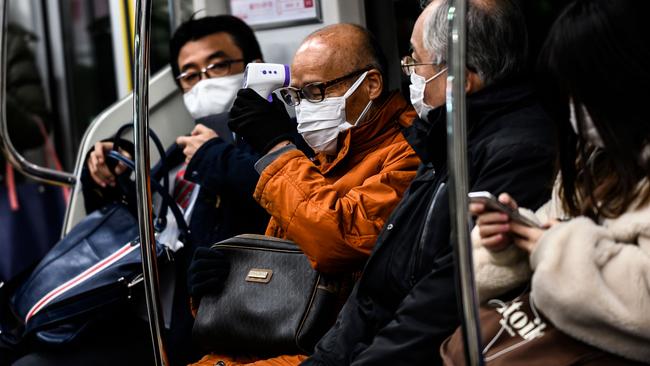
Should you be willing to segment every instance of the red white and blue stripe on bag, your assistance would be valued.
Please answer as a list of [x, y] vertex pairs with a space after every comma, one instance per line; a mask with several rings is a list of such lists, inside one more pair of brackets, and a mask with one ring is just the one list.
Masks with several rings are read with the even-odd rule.
[[104, 270], [108, 268], [132, 252], [140, 247], [140, 244], [132, 245], [132, 243], [128, 243], [112, 254], [76, 276], [52, 290], [35, 303], [35, 305], [30, 309], [25, 318], [25, 324], [37, 313], [53, 301], [60, 297]]

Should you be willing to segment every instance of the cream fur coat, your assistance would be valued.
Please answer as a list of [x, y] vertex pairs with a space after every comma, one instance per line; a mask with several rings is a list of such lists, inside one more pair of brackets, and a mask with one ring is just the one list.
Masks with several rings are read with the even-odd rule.
[[[537, 306], [556, 327], [569, 335], [586, 343], [627, 358], [646, 362], [650, 361], [650, 204], [598, 225], [588, 218], [578, 217], [556, 225], [545, 232], [530, 257], [514, 246], [502, 252], [493, 253], [480, 246], [477, 227], [472, 233], [476, 279], [480, 299], [482, 303], [519, 286], [531, 280], [532, 296]], [[553, 191], [552, 199], [535, 213], [521, 209], [522, 213], [528, 216], [534, 215], [542, 224], [550, 218], [564, 217], [557, 192]]]

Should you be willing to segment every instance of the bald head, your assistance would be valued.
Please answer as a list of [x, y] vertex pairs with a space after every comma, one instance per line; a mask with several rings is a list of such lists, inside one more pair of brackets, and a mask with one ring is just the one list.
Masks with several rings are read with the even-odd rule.
[[[340, 69], [348, 72], [371, 65], [384, 73], [385, 69], [385, 56], [374, 36], [367, 29], [355, 24], [334, 24], [315, 31], [304, 40], [303, 44], [314, 41], [323, 43], [328, 45], [332, 52], [332, 63], [337, 64]], [[347, 70], [343, 69], [347, 66]]]
[[[352, 24], [334, 24], [315, 31], [305, 39], [294, 56], [292, 70], [298, 68], [303, 69], [302, 65], [317, 72], [328, 79], [336, 78], [368, 66], [378, 69], [385, 79], [386, 59], [378, 43], [372, 34], [363, 27]], [[305, 80], [306, 83], [324, 80]]]

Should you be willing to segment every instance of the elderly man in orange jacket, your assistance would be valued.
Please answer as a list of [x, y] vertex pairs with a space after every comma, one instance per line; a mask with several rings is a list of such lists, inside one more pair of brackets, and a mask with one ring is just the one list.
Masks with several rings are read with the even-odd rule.
[[[297, 243], [318, 271], [330, 273], [353, 272], [361, 269], [389, 215], [400, 200], [415, 174], [420, 161], [401, 133], [402, 127], [409, 125], [417, 114], [398, 92], [388, 92], [386, 86], [386, 62], [378, 43], [366, 29], [352, 24], [336, 24], [317, 31], [306, 38], [295, 55], [291, 68], [291, 86], [280, 90], [283, 101], [290, 106], [295, 106], [298, 132], [318, 155], [312, 160], [295, 147], [288, 137], [294, 126], [279, 100], [269, 103], [250, 89], [241, 90], [231, 111], [230, 128], [265, 155], [255, 164], [260, 177], [253, 196], [272, 216], [265, 234], [292, 240]], [[203, 359], [200, 364], [238, 365], [253, 362], [256, 358], [235, 360], [231, 358], [212, 355]], [[295, 355], [254, 362], [255, 365], [295, 365], [306, 357]], [[220, 260], [218, 251], [198, 251], [195, 258]], [[206, 276], [196, 272], [189, 280], [205, 281]], [[203, 288], [207, 294], [210, 287], [199, 283], [192, 287]], [[210, 279], [218, 289], [217, 281]]]
[[[260, 177], [253, 197], [272, 215], [266, 234], [295, 241], [310, 259], [314, 268], [322, 272], [346, 272], [361, 268], [369, 254], [384, 223], [414, 176], [419, 160], [402, 135], [400, 127], [410, 123], [416, 114], [398, 92], [387, 92], [385, 85], [385, 61], [375, 40], [365, 29], [354, 25], [341, 24], [324, 28], [308, 37], [298, 49], [291, 67], [292, 85], [279, 91], [286, 103], [295, 106], [299, 132], [317, 154], [315, 161], [310, 160], [287, 140], [272, 143], [267, 154], [256, 165]], [[254, 114], [263, 100], [249, 90], [241, 90], [231, 114], [230, 126], [246, 139], [255, 140], [260, 131], [258, 125], [269, 125], [275, 122]]]
[[[297, 243], [310, 259], [314, 268], [322, 272], [350, 271], [361, 267], [369, 254], [384, 223], [414, 176], [419, 160], [402, 135], [401, 126], [409, 124], [416, 114], [398, 92], [386, 92], [384, 73], [385, 68], [379, 47], [364, 29], [350, 25], [338, 25], [323, 29], [309, 37], [298, 50], [292, 65], [292, 86], [280, 91], [284, 101], [296, 108], [298, 131], [317, 154], [315, 162], [310, 160], [287, 141], [279, 142], [255, 167], [261, 175], [253, 196], [272, 216], [266, 235], [291, 239]], [[242, 91], [232, 114], [232, 125], [246, 137], [255, 126], [246, 122], [246, 111], [254, 106], [246, 97], [250, 92]]]

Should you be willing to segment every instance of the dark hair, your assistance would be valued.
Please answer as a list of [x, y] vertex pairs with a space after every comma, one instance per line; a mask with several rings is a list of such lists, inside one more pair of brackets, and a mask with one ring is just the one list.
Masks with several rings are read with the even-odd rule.
[[238, 18], [230, 15], [219, 15], [196, 19], [192, 19], [180, 25], [170, 41], [170, 62], [174, 78], [181, 74], [180, 73], [178, 62], [178, 56], [182, 47], [187, 43], [191, 41], [195, 41], [206, 36], [222, 32], [228, 33], [242, 52], [245, 64], [257, 59], [262, 59], [262, 53], [258, 42], [253, 31], [245, 22]]
[[[525, 71], [528, 52], [528, 35], [524, 17], [519, 5], [513, 0], [469, 0], [467, 11], [467, 67], [478, 74], [486, 85], [518, 76]], [[425, 22], [423, 38], [425, 48], [440, 59], [431, 61], [445, 62], [448, 48], [448, 14], [450, 6], [450, 0], [444, 0]]]
[[[650, 176], [650, 157], [647, 150], [650, 142], [650, 122], [647, 113], [650, 79], [648, 64], [650, 57], [650, 37], [645, 24], [650, 5], [649, 1], [623, 0], [578, 0], [569, 5], [555, 22], [541, 52], [538, 65], [540, 84], [548, 111], [557, 123], [560, 173], [562, 181], [560, 191], [567, 214], [584, 215], [594, 218], [621, 216], [634, 203], [643, 204], [650, 200], [650, 190], [638, 184]], [[583, 125], [585, 117], [580, 106], [585, 106], [605, 146], [598, 150], [587, 140]], [[570, 125], [569, 100], [574, 103], [578, 121], [578, 135], [574, 134]]]

